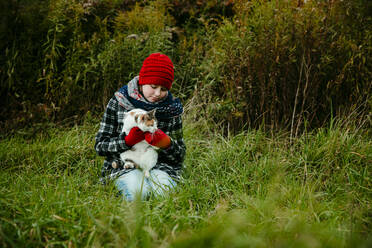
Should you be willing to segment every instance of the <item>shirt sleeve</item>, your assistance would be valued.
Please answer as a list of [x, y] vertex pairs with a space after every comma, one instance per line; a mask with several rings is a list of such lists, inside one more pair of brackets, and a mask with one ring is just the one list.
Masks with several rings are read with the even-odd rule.
[[118, 122], [118, 118], [119, 104], [115, 97], [110, 99], [110, 100], [107, 106], [101, 122], [99, 130], [96, 135], [95, 140], [95, 149], [98, 155], [103, 156], [111, 156], [125, 151], [131, 148], [125, 144], [125, 134], [117, 132], [119, 123]]

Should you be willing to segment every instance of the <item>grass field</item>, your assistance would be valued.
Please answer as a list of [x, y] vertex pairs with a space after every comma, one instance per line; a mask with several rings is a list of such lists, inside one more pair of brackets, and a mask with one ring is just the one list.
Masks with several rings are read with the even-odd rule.
[[184, 179], [168, 197], [129, 203], [121, 201], [112, 185], [104, 186], [99, 184], [98, 179], [103, 158], [97, 156], [93, 148], [95, 134], [98, 129], [98, 121], [90, 120], [83, 125], [70, 128], [54, 127], [44, 128], [34, 133], [23, 131], [12, 137], [0, 140], [0, 247], [7, 247], [314, 247], [372, 247], [372, 211], [372, 138], [361, 130], [334, 125], [305, 134], [291, 141], [286, 133], [270, 135], [258, 130], [247, 131], [235, 136], [225, 137], [210, 131], [198, 124], [186, 123], [184, 131], [187, 148], [187, 157], [185, 162]]

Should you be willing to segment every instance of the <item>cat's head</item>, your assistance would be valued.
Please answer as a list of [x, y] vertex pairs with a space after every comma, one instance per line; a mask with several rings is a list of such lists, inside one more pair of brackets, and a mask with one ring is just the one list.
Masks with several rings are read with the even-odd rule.
[[[136, 126], [144, 132], [149, 132], [154, 133], [157, 129], [157, 121], [155, 117], [156, 108], [150, 111], [146, 111], [141, 109], [134, 109], [126, 113], [126, 121], [130, 121], [134, 122], [134, 126]], [[130, 119], [132, 120], [127, 120]]]

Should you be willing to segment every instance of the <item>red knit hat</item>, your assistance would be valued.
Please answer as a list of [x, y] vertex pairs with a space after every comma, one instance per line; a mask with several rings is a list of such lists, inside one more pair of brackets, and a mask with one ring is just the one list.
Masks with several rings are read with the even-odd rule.
[[139, 75], [139, 85], [143, 85], [150, 84], [159, 85], [163, 86], [169, 90], [171, 88], [174, 77], [174, 71], [173, 64], [169, 57], [163, 54], [158, 53], [154, 53], [147, 57], [144, 61], [141, 69]]

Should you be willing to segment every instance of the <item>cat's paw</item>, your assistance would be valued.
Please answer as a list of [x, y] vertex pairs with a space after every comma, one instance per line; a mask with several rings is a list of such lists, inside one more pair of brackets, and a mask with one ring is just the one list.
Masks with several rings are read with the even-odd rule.
[[127, 161], [126, 163], [125, 161], [124, 168], [127, 169], [131, 169], [135, 168], [135, 164], [133, 162]]
[[113, 161], [112, 164], [112, 168], [116, 169], [117, 167], [118, 169], [118, 163], [115, 161]]

